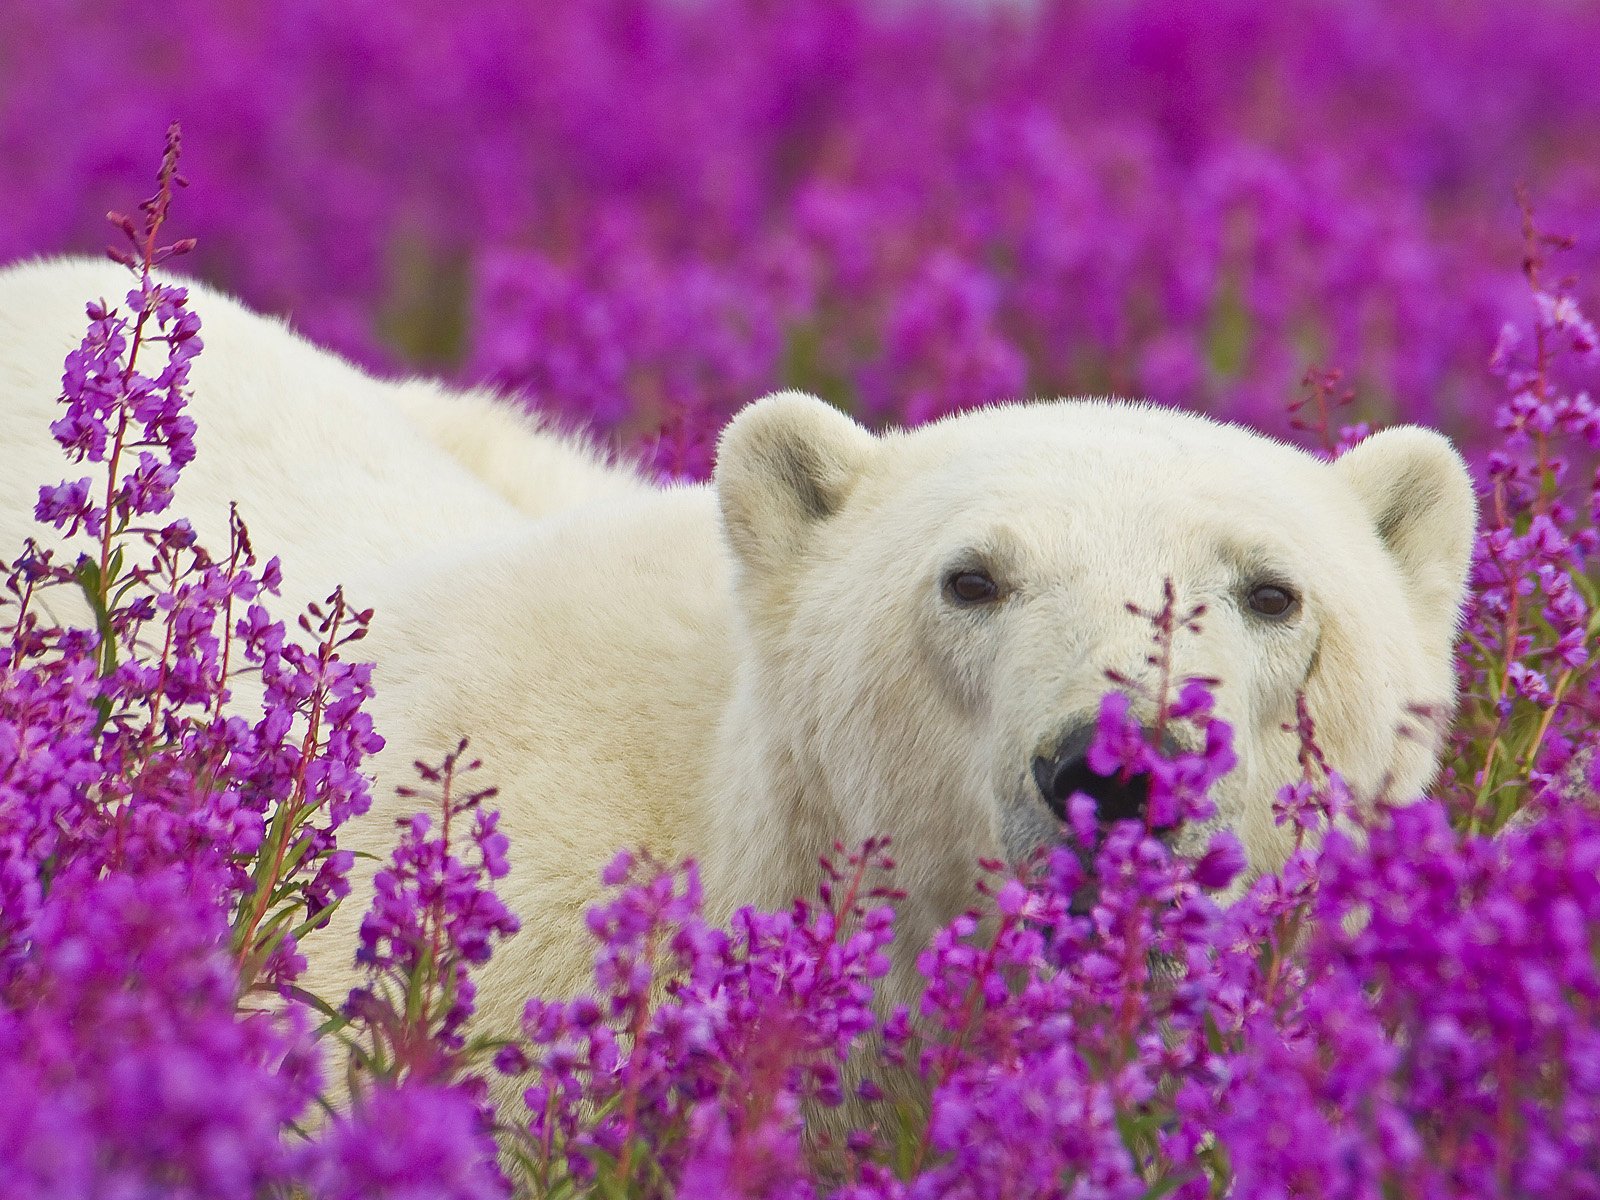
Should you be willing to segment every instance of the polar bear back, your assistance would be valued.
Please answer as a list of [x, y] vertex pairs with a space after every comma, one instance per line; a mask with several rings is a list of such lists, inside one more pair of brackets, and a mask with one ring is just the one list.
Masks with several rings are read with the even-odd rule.
[[[607, 495], [641, 490], [645, 486], [632, 471], [607, 464], [583, 443], [549, 434], [512, 406], [422, 380], [401, 383], [379, 380], [303, 340], [281, 321], [256, 314], [220, 292], [190, 282], [190, 308], [201, 317], [203, 351], [193, 364], [190, 411], [197, 423], [195, 461], [182, 473], [170, 515], [188, 518], [213, 551], [226, 547], [229, 503], [235, 501], [257, 547], [284, 560], [286, 599], [291, 610], [343, 583], [358, 602], [361, 581], [465, 541], [512, 536], [532, 519]], [[90, 466], [68, 462], [47, 429], [60, 414], [62, 361], [85, 331], [85, 302], [98, 299], [124, 309], [133, 277], [114, 263], [84, 259], [25, 263], [0, 271], [0, 558], [9, 557], [29, 535], [49, 543], [49, 532], [29, 519], [40, 486], [96, 473]], [[150, 344], [141, 355], [142, 368], [159, 371], [164, 347]]]

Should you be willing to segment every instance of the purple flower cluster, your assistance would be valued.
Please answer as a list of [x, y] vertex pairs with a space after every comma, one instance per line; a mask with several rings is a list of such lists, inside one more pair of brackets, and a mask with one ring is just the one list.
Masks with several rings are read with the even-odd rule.
[[477, 1104], [460, 1088], [412, 1082], [399, 1087], [382, 1084], [363, 1095], [352, 1114], [334, 1116], [327, 1131], [300, 1156], [298, 1181], [308, 1195], [322, 1200], [502, 1200], [507, 1194], [506, 1182], [494, 1165], [495, 1145], [484, 1130]]
[[[614, 899], [590, 911], [589, 926], [600, 944], [595, 967], [596, 992], [567, 1001], [530, 1000], [523, 1021], [538, 1078], [525, 1094], [530, 1118], [524, 1145], [531, 1180], [542, 1194], [561, 1176], [634, 1195], [813, 1196], [816, 1192], [804, 1150], [804, 1107], [833, 1108], [845, 1102], [850, 1055], [878, 1025], [872, 1009], [874, 982], [888, 972], [894, 894], [874, 877], [892, 867], [883, 843], [871, 842], [849, 855], [842, 869], [825, 860], [820, 902], [770, 914], [741, 908], [725, 930], [709, 927], [702, 916], [699, 877], [692, 862], [676, 872], [624, 851], [607, 869], [603, 882], [621, 888]], [[852, 1091], [859, 1096], [879, 1096], [877, 1081], [856, 1077]]]
[[1600, 715], [1600, 675], [1595, 650], [1600, 624], [1590, 572], [1600, 541], [1600, 410], [1581, 382], [1600, 361], [1600, 342], [1573, 294], [1571, 281], [1551, 277], [1553, 255], [1569, 251], [1571, 239], [1541, 233], [1524, 201], [1524, 273], [1533, 304], [1527, 325], [1506, 324], [1490, 361], [1509, 394], [1493, 411], [1503, 441], [1485, 460], [1489, 491], [1475, 556], [1462, 665], [1466, 702], [1455, 730], [1455, 758], [1478, 766], [1470, 775], [1457, 769], [1446, 791], [1475, 827], [1497, 829], [1519, 808], [1593, 794], [1600, 785], [1600, 758], [1595, 754]]
[[[146, 275], [126, 297], [133, 319], [95, 302], [87, 306], [91, 324], [83, 343], [67, 358], [63, 387], [69, 411], [50, 428], [72, 459], [93, 463], [112, 462], [114, 490], [105, 505], [94, 504], [88, 477], [41, 490], [36, 519], [72, 533], [83, 527], [92, 536], [100, 536], [113, 509], [134, 516], [159, 514], [169, 506], [178, 472], [194, 458], [193, 421], [182, 413], [190, 362], [200, 349], [198, 316], [186, 309], [187, 289], [158, 283]], [[140, 341], [163, 342], [169, 347], [165, 369], [154, 379], [130, 370], [125, 360], [136, 356]], [[117, 478], [115, 464], [126, 449], [136, 448], [137, 460], [125, 474]], [[165, 449], [165, 462], [154, 452]]]
[[1265, 1009], [1242, 1024], [1216, 1129], [1242, 1194], [1269, 1197], [1302, 1195], [1468, 1197], [1492, 1195], [1600, 1196], [1600, 970], [1592, 947], [1600, 911], [1600, 827], [1591, 810], [1572, 807], [1500, 838], [1459, 837], [1440, 803], [1426, 802], [1395, 811], [1370, 830], [1365, 847], [1336, 834], [1320, 857], [1313, 929], [1303, 953], [1305, 977], [1293, 1007], [1278, 1015]]
[[[495, 940], [515, 935], [520, 925], [492, 891], [492, 882], [508, 873], [508, 838], [497, 830], [499, 813], [480, 807], [493, 788], [460, 794], [459, 768], [463, 774], [480, 767], [479, 761], [460, 762], [467, 745], [465, 741], [436, 768], [417, 763], [423, 782], [437, 788], [436, 804], [440, 819], [436, 837], [429, 812], [418, 812], [400, 823], [402, 833], [389, 863], [375, 874], [373, 902], [361, 921], [356, 959], [368, 972], [371, 982], [351, 993], [345, 1011], [369, 1031], [371, 1043], [358, 1057], [369, 1074], [392, 1080], [415, 1078], [430, 1082], [449, 1080], [464, 1064], [464, 1026], [473, 1011], [475, 992], [468, 968], [489, 960]], [[461, 822], [471, 817], [468, 839], [478, 853], [476, 866], [460, 856]], [[418, 796], [413, 789], [402, 789], [401, 795]]]
[[[142, 223], [115, 212], [109, 216], [129, 240], [132, 250], [112, 248], [111, 256], [132, 270], [138, 283], [126, 296], [131, 318], [96, 301], [88, 304], [89, 329], [79, 348], [66, 357], [62, 396], [68, 412], [50, 427], [54, 436], [73, 461], [108, 464], [108, 491], [101, 506], [90, 500], [90, 478], [41, 489], [36, 519], [74, 534], [80, 527], [107, 542], [111, 524], [120, 520], [119, 533], [133, 517], [159, 514], [169, 506], [177, 474], [194, 458], [194, 422], [183, 413], [191, 361], [201, 351], [199, 316], [187, 310], [187, 290], [159, 283], [150, 276], [152, 266], [193, 249], [192, 239], [165, 246], [155, 244], [176, 188], [187, 184], [177, 170], [180, 141], [176, 124], [170, 128], [155, 195], [140, 204]], [[167, 349], [165, 368], [153, 379], [135, 369], [142, 343], [163, 343]], [[119, 462], [126, 451], [138, 456], [125, 475], [119, 475]]]
[[475, 0], [446, 8], [285, 0], [265, 22], [250, 3], [176, 0], [154, 25], [134, 0], [64, 0], [15, 12], [0, 65], [0, 142], [7, 159], [0, 258], [97, 244], [92, 215], [132, 187], [142, 132], [177, 115], [191, 134], [199, 272], [263, 309], [289, 311], [312, 338], [382, 367], [423, 362], [525, 391], [545, 409], [652, 448], [670, 471], [704, 471], [709, 435], [734, 406], [778, 385], [804, 386], [874, 418], [915, 419], [1008, 395], [1141, 393], [1287, 433], [1284, 403], [1311, 365], [1341, 366], [1359, 398], [1349, 422], [1419, 419], [1484, 449], [1495, 384], [1482, 368], [1481, 338], [1528, 310], [1512, 276], [1511, 187], [1526, 181], [1563, 228], [1593, 228], [1600, 209], [1600, 96], [1581, 48], [1600, 39], [1600, 13], [1568, 0], [1420, 0], [1416, 3], [1220, 0], [1196, 8], [1142, 0], [958, 4], [840, 0], [670, 2], [666, 0]]
[[[213, 559], [185, 521], [147, 523], [167, 508], [178, 474], [193, 457], [194, 422], [185, 414], [189, 365], [202, 346], [184, 289], [155, 282], [151, 265], [187, 247], [156, 245], [178, 182], [175, 126], [142, 224], [114, 216], [133, 249], [113, 255], [135, 272], [126, 317], [101, 301], [88, 304], [89, 333], [65, 362], [62, 418], [51, 427], [68, 456], [100, 467], [100, 475], [42, 490], [38, 516], [64, 535], [72, 566], [30, 543], [0, 579], [0, 1081], [7, 1196], [261, 1197], [295, 1187], [320, 1195], [503, 1195], [487, 1136], [457, 1137], [480, 1126], [476, 1098], [434, 1082], [376, 1090], [317, 1139], [294, 1138], [322, 1087], [309, 1009], [290, 1001], [302, 962], [296, 949], [347, 892], [351, 853], [336, 849], [336, 829], [370, 804], [364, 762], [382, 745], [362, 707], [371, 694], [371, 667], [342, 657], [371, 619], [336, 593], [300, 619], [301, 641], [264, 607], [280, 580], [276, 559], [259, 566], [237, 515], [224, 559]], [[450, 924], [436, 931], [432, 961], [483, 960], [483, 932]], [[75, 597], [91, 620], [87, 628], [60, 628], [44, 619], [54, 593]], [[476, 836], [492, 871], [505, 871], [492, 814], [478, 813]], [[248, 717], [233, 688], [247, 674], [259, 685], [259, 715]], [[158, 374], [141, 370], [141, 351], [161, 345], [167, 358]], [[435, 1140], [414, 1141], [403, 1127], [425, 1117]], [[514, 927], [502, 910], [483, 918], [501, 932]], [[413, 898], [426, 919], [442, 911], [427, 898]]]
[[[266, 1012], [240, 1011], [239, 973], [228, 948], [223, 881], [175, 863], [100, 874], [73, 868], [51, 882], [47, 899], [27, 931], [26, 954], [6, 966], [0, 987], [0, 1159], [6, 1163], [6, 1194], [19, 1197], [109, 1196], [254, 1197], [294, 1177], [281, 1130], [302, 1114], [318, 1089], [318, 1074], [303, 1021], [286, 1022]], [[17, 939], [8, 937], [6, 949], [16, 955]]]

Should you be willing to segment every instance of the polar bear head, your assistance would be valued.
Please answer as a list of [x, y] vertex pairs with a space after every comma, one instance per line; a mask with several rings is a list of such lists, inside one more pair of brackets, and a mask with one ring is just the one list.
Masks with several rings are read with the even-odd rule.
[[[1409, 426], [1376, 434], [1332, 464], [1238, 427], [1139, 403], [1064, 401], [978, 409], [913, 430], [875, 436], [821, 401], [791, 392], [752, 404], [730, 424], [720, 444], [715, 483], [735, 570], [742, 676], [723, 732], [735, 791], [749, 803], [777, 805], [787, 839], [809, 827], [797, 860], [813, 864], [817, 844], [887, 832], [896, 838], [902, 887], [951, 913], [966, 904], [977, 856], [1020, 858], [1060, 837], [1060, 790], [1089, 785], [1074, 768], [1112, 672], [1148, 681], [1152, 626], [1128, 607], [1156, 608], [1170, 579], [1180, 606], [1206, 605], [1199, 631], [1176, 639], [1175, 675], [1217, 678], [1218, 714], [1234, 728], [1238, 766], [1216, 791], [1216, 820], [1241, 838], [1254, 874], [1283, 864], [1293, 835], [1273, 822], [1272, 799], [1297, 774], [1296, 698], [1304, 695], [1326, 753], [1360, 797], [1413, 797], [1434, 775], [1440, 726], [1455, 702], [1452, 651], [1475, 524], [1473, 490], [1463, 463], [1441, 435]], [[1180, 853], [1204, 847], [1209, 828], [1178, 833]], [[1127, 794], [1100, 797], [1108, 817], [1127, 816]], [[753, 820], [738, 837], [776, 837]]]

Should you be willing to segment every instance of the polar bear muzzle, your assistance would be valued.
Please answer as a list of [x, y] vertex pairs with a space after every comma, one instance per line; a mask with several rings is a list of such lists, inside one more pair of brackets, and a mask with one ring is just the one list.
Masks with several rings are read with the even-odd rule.
[[[1149, 777], [1142, 773], [1126, 777], [1101, 775], [1090, 765], [1088, 752], [1095, 736], [1095, 723], [1091, 720], [1075, 724], [1058, 740], [1049, 754], [1036, 756], [1032, 764], [1032, 776], [1045, 803], [1058, 820], [1066, 820], [1068, 802], [1074, 794], [1082, 793], [1095, 801], [1098, 823], [1103, 827], [1122, 820], [1144, 821], [1149, 799]], [[1162, 752], [1170, 756], [1180, 749], [1169, 735], [1163, 735]]]

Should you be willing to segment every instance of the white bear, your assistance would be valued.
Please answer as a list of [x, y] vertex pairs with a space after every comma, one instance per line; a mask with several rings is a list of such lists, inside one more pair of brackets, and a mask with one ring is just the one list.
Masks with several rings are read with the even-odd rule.
[[[783, 393], [748, 406], [723, 432], [711, 485], [656, 488], [533, 430], [484, 468], [474, 430], [499, 417], [427, 385], [380, 385], [209, 291], [195, 289], [209, 344], [194, 377], [200, 453], [178, 503], [211, 528], [236, 497], [259, 545], [282, 553], [308, 596], [357, 577], [356, 602], [377, 606], [369, 647], [378, 664], [375, 716], [390, 745], [377, 762], [377, 802], [346, 841], [384, 854], [415, 758], [436, 761], [466, 734], [498, 794], [513, 865], [500, 893], [524, 924], [479, 979], [480, 1029], [513, 1030], [527, 995], [567, 993], [585, 986], [593, 948], [581, 922], [603, 864], [622, 846], [700, 860], [714, 917], [745, 903], [776, 906], [815, 889], [817, 857], [835, 842], [891, 834], [904, 901], [887, 999], [913, 999], [915, 954], [934, 928], [971, 903], [978, 858], [1018, 859], [1060, 837], [1055, 811], [1111, 670], [1148, 680], [1151, 628], [1126, 605], [1153, 606], [1171, 579], [1180, 605], [1207, 604], [1201, 631], [1176, 643], [1177, 674], [1218, 677], [1219, 714], [1234, 727], [1240, 764], [1219, 788], [1216, 824], [1237, 830], [1254, 873], [1281, 865], [1291, 841], [1270, 815], [1274, 793], [1297, 773], [1294, 703], [1304, 693], [1327, 751], [1361, 797], [1415, 795], [1434, 775], [1438, 729], [1412, 711], [1450, 712], [1455, 690], [1451, 653], [1474, 527], [1473, 489], [1462, 461], [1440, 435], [1413, 427], [1383, 431], [1331, 464], [1241, 428], [1142, 404], [1094, 400], [1005, 405], [967, 412], [918, 429], [874, 435], [819, 399]], [[0, 279], [0, 532], [9, 546], [29, 532], [33, 485], [62, 476], [45, 432], [57, 363], [77, 327], [75, 304], [118, 287], [114, 274], [69, 263], [28, 267]], [[360, 885], [328, 933], [310, 941], [314, 981], [333, 991], [366, 898]], [[1202, 849], [1210, 828], [1182, 831], [1180, 852]]]

